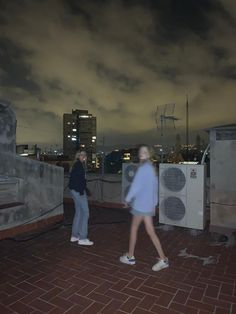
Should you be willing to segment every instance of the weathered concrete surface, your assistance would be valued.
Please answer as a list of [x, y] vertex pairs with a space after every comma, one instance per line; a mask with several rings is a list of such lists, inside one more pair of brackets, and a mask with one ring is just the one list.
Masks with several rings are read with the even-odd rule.
[[236, 125], [232, 126], [228, 126], [210, 129], [210, 138], [211, 170], [210, 168], [211, 176], [210, 182], [211, 204], [211, 217], [210, 222], [211, 226], [210, 230], [226, 234], [236, 230]]
[[20, 180], [16, 178], [12, 177], [2, 176], [0, 174], [0, 206], [4, 204], [14, 203], [15, 202], [19, 202], [19, 190]]
[[[0, 207], [0, 231], [21, 225], [29, 222], [43, 219], [63, 214], [63, 195], [64, 173], [63, 168], [58, 167], [37, 161], [21, 157], [16, 155], [16, 119], [15, 114], [11, 107], [5, 102], [0, 102]], [[13, 203], [20, 203], [13, 206], [5, 206]], [[54, 211], [47, 212], [55, 207]]]
[[10, 105], [4, 102], [0, 101], [0, 151], [10, 152], [14, 154], [16, 150], [16, 119], [15, 114]]
[[[44, 216], [34, 220], [35, 221], [53, 216], [63, 214], [63, 196], [64, 172], [63, 168], [58, 167], [37, 161], [22, 157], [9, 153], [4, 153], [0, 152], [0, 175], [6, 176], [12, 180], [18, 181], [18, 191], [16, 200], [23, 203], [24, 205], [17, 208], [8, 208], [5, 210], [0, 210], [0, 230], [2, 230], [10, 227], [14, 227], [26, 222], [31, 219], [39, 216], [58, 205], [59, 205], [54, 211]], [[8, 203], [15, 201], [15, 197], [14, 199], [8, 199]]]

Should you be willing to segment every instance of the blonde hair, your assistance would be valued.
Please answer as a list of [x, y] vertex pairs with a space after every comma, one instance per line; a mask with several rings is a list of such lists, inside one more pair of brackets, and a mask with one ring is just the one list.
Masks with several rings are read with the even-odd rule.
[[145, 144], [143, 144], [139, 146], [139, 152], [141, 148], [146, 148], [149, 154], [149, 156], [148, 161], [149, 159], [153, 167], [153, 169], [156, 175], [157, 175], [157, 170], [154, 163], [154, 159], [155, 155], [154, 150], [153, 148]]
[[145, 144], [143, 144], [139, 146], [139, 152], [141, 148], [146, 148], [149, 154], [149, 158], [152, 162], [152, 160], [154, 156], [154, 152], [153, 148]]
[[84, 150], [80, 150], [76, 151], [73, 163], [72, 168], [73, 166], [78, 160], [80, 156], [80, 155], [84, 154], [87, 155], [86, 151]]

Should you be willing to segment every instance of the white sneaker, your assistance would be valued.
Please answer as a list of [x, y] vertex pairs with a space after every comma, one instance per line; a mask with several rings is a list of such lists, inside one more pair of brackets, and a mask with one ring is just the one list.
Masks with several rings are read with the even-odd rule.
[[91, 246], [95, 243], [93, 242], [88, 239], [82, 239], [78, 241], [79, 246], [80, 245], [87, 246]]
[[129, 258], [128, 254], [125, 254], [119, 258], [120, 262], [126, 264], [131, 265], [135, 265], [136, 263], [135, 257], [134, 256], [130, 257]]
[[71, 236], [70, 242], [78, 242], [79, 241], [79, 237], [77, 237]]
[[159, 260], [152, 268], [153, 271], [159, 271], [161, 270], [169, 267], [169, 263], [168, 259], [162, 260], [163, 259], [159, 259]]

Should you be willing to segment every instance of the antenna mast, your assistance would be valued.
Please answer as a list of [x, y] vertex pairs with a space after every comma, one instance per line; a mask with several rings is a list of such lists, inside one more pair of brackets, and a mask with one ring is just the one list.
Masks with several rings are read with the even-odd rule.
[[[159, 128], [160, 127], [161, 131], [161, 154], [161, 163], [163, 163], [164, 144], [163, 140], [164, 132], [164, 127], [166, 127], [166, 123], [167, 121], [171, 121], [173, 124], [174, 129], [175, 127], [175, 121], [176, 121], [180, 120], [174, 114], [175, 108], [175, 104], [165, 104], [164, 106], [160, 106], [160, 110], [158, 106], [157, 107], [155, 120], [156, 118], [156, 125], [158, 130]], [[159, 120], [160, 122], [160, 126], [159, 125]]]
[[186, 160], [189, 161], [189, 110], [188, 95], [186, 97]]

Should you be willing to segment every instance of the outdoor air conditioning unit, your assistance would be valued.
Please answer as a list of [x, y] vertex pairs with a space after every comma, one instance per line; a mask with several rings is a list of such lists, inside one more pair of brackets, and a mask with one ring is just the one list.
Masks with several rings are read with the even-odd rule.
[[134, 178], [138, 165], [137, 163], [123, 163], [122, 166], [122, 202], [124, 202], [125, 198], [128, 193], [130, 186]]
[[159, 222], [164, 224], [184, 227], [203, 230], [205, 226], [205, 186], [205, 165], [179, 164], [160, 164], [159, 173]]

